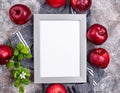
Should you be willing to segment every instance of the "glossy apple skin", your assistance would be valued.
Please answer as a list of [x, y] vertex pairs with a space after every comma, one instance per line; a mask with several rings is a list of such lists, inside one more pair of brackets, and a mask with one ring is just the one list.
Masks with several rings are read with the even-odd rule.
[[99, 24], [95, 24], [93, 25], [88, 29], [87, 36], [88, 40], [97, 45], [101, 45], [102, 44], [107, 40], [108, 36], [108, 35], [107, 31], [105, 27]]
[[31, 19], [32, 15], [31, 11], [26, 5], [20, 4], [15, 4], [17, 5], [12, 6], [9, 11], [9, 16], [12, 21], [17, 24], [21, 25], [26, 23]]
[[0, 65], [2, 65], [7, 64], [13, 55], [13, 53], [12, 48], [9, 47], [5, 45], [0, 45]]
[[46, 91], [46, 93], [67, 93], [67, 91], [65, 87], [61, 84], [53, 84], [49, 86], [48, 87]]
[[92, 0], [71, 0], [70, 2], [72, 7], [76, 12], [80, 13], [84, 12], [90, 8], [92, 3]]
[[65, 5], [66, 4], [66, 0], [46, 0], [46, 3], [50, 6], [54, 8], [59, 8]]
[[91, 65], [97, 68], [102, 68], [103, 69], [107, 67], [109, 63], [110, 59], [109, 53], [104, 49], [102, 48], [95, 48], [97, 49], [93, 49], [90, 53], [89, 58]]

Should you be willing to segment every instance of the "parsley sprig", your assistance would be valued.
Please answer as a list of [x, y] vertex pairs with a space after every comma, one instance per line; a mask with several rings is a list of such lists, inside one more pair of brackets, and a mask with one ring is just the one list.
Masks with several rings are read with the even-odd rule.
[[32, 59], [32, 54], [30, 53], [30, 49], [26, 46], [25, 46], [20, 42], [15, 46], [17, 47], [13, 48], [13, 56], [10, 61], [6, 66], [7, 68], [11, 70], [12, 73], [15, 80], [14, 85], [15, 87], [19, 88], [19, 93], [24, 93], [24, 85], [28, 85], [31, 81], [30, 82], [29, 78], [31, 75], [30, 71], [28, 71], [30, 70], [22, 66], [20, 62], [26, 58], [30, 59], [31, 57]]

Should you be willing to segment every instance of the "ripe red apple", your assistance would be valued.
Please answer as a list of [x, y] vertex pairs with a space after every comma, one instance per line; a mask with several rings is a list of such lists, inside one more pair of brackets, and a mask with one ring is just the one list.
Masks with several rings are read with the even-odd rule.
[[93, 0], [71, 0], [70, 3], [71, 1], [71, 5], [74, 10], [79, 13], [85, 12], [87, 10], [91, 7], [92, 1]]
[[21, 4], [17, 4], [13, 6], [12, 6], [9, 11], [9, 16], [11, 20], [15, 23], [20, 25], [24, 24], [29, 21], [32, 16], [31, 10], [25, 5]]
[[88, 40], [97, 45], [103, 44], [107, 39], [108, 37], [107, 31], [105, 27], [99, 24], [95, 24], [93, 25], [88, 29], [87, 36]]
[[46, 0], [46, 3], [50, 6], [54, 8], [59, 8], [65, 5], [66, 4], [66, 0]]
[[46, 93], [67, 93], [67, 91], [65, 87], [61, 84], [53, 84], [49, 86], [48, 87], [46, 91]]
[[13, 55], [13, 53], [12, 49], [8, 46], [4, 45], [0, 45], [0, 65], [2, 65], [7, 64]]
[[92, 65], [98, 68], [106, 68], [108, 66], [110, 59], [109, 54], [105, 49], [101, 48], [95, 48], [97, 49], [93, 49], [90, 53], [89, 57], [91, 65]]

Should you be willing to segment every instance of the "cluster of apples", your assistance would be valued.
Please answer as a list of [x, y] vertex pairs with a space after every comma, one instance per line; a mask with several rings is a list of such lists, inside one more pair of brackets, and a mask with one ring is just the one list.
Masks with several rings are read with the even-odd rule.
[[[91, 50], [91, 51], [89, 55], [89, 60], [91, 64], [95, 67], [100, 68], [106, 68], [108, 66], [110, 58], [109, 53], [107, 52], [108, 51], [102, 48], [98, 48]], [[92, 42], [93, 44], [100, 45], [104, 43], [107, 39], [108, 38], [108, 34], [106, 28], [103, 26], [99, 24], [95, 24], [93, 25], [88, 29], [87, 36], [88, 40]]]
[[[21, 4], [17, 4], [13, 6], [12, 6], [9, 11], [9, 15], [11, 20], [15, 23], [21, 25], [26, 23], [31, 19], [32, 15], [31, 10], [25, 5]], [[79, 13], [81, 13], [89, 9], [91, 5], [92, 1], [90, 0], [70, 0], [71, 5], [74, 10]], [[59, 8], [66, 5], [67, 0], [45, 0], [48, 5], [54, 8]]]
[[[20, 25], [24, 24], [29, 21], [32, 16], [31, 10], [26, 6], [22, 4], [17, 4], [13, 6], [12, 6], [9, 11], [9, 16], [11, 20], [15, 23]], [[13, 49], [10, 47], [6, 45], [0, 45], [0, 65], [3, 65], [7, 64], [12, 57], [13, 55]]]
[[[92, 1], [90, 0], [70, 0], [70, 3], [72, 7], [76, 12], [80, 13], [85, 11], [89, 9], [91, 5]], [[55, 8], [59, 8], [66, 5], [67, 1], [68, 0], [46, 0], [46, 3], [52, 7]]]

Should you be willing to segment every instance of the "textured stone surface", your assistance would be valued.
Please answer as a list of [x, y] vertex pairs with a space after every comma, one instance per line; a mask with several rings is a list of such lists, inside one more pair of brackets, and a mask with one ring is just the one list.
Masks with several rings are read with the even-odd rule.
[[[88, 51], [93, 48], [96, 47], [102, 47], [106, 49], [107, 49], [110, 54], [111, 58], [110, 64], [109, 64], [108, 68], [104, 69], [104, 71], [99, 69], [96, 69], [90, 66], [89, 68], [93, 70], [95, 70], [93, 74], [95, 75], [95, 78], [94, 78], [97, 83], [97, 84], [92, 81], [93, 77], [90, 77], [88, 78], [90, 82], [93, 82], [93, 85], [89, 84], [89, 81], [88, 84], [65, 84], [67, 87], [69, 91], [70, 93], [88, 93], [86, 92], [93, 93], [119, 93], [120, 91], [120, 70], [119, 72], [120, 66], [120, 61], [119, 63], [120, 57], [120, 47], [119, 49], [120, 41], [120, 7], [120, 0], [92, 0], [93, 2], [90, 13], [88, 18], [89, 20], [89, 25], [91, 25], [95, 23], [99, 23], [103, 25], [108, 29], [109, 37], [108, 39], [103, 45], [99, 46], [95, 46], [89, 42], [88, 43]], [[28, 5], [34, 14], [37, 13], [71, 13], [70, 9], [69, 0], [66, 1], [68, 1], [67, 6], [63, 7], [59, 9], [55, 9], [51, 8], [43, 2], [45, 1], [43, 0], [0, 0], [0, 44], [1, 44], [9, 37], [13, 36], [13, 34], [14, 34], [22, 29], [23, 29], [32, 24], [32, 20], [27, 23], [27, 24], [20, 26], [15, 24], [10, 21], [8, 14], [9, 8], [13, 5], [18, 3], [22, 3]], [[17, 93], [17, 89], [13, 87], [13, 79], [11, 74], [10, 71], [7, 70], [5, 66], [0, 66], [0, 93]], [[26, 88], [25, 93], [41, 93], [42, 88], [40, 84], [34, 84], [33, 81], [33, 77], [31, 78], [32, 82], [31, 84], [25, 87]], [[23, 66], [25, 63], [25, 67], [26, 66], [30, 68], [30, 66], [27, 66], [29, 64], [23, 62]], [[31, 73], [33, 73], [33, 69], [31, 69]], [[75, 90], [76, 92], [73, 91], [75, 86]], [[47, 84], [46, 86], [43, 87], [47, 87]], [[85, 87], [88, 86], [89, 88]], [[72, 91], [74, 92], [70, 92], [71, 91]]]
[[108, 30], [109, 36], [108, 40], [102, 45], [98, 47], [102, 47], [108, 50], [110, 54], [111, 58], [110, 64], [109, 65], [107, 69], [105, 69], [105, 74], [101, 80], [98, 84], [94, 89], [95, 93], [97, 92], [98, 93], [120, 93], [120, 62], [119, 63], [120, 59], [120, 47], [119, 49], [120, 41], [120, 7], [119, 9], [120, 4], [120, 0], [93, 0], [93, 4], [91, 10], [91, 24], [98, 23], [103, 24]]

